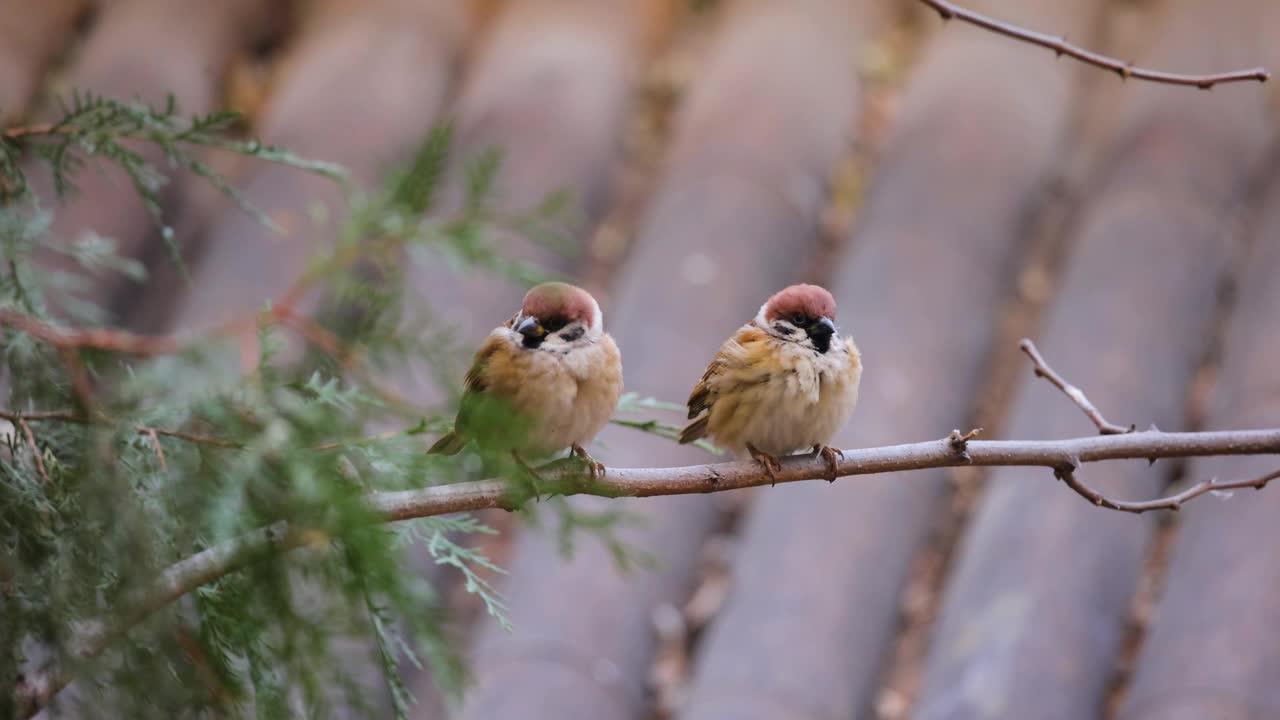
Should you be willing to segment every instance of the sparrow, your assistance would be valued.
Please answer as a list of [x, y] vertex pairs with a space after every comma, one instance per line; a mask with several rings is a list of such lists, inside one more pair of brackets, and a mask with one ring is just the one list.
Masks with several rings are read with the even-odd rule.
[[452, 431], [442, 437], [428, 450], [429, 454], [457, 455], [471, 440], [488, 452], [506, 452], [537, 481], [538, 475], [525, 461], [525, 457], [544, 457], [566, 449], [587, 463], [592, 480], [602, 476], [605, 468], [582, 448], [605, 426], [615, 409], [624, 386], [620, 353], [612, 337], [603, 331], [603, 315], [597, 302], [587, 291], [567, 283], [549, 282], [531, 288], [524, 297], [519, 311], [485, 338], [465, 376], [465, 389]]
[[857, 401], [862, 366], [860, 354], [852, 339], [839, 336], [835, 323], [836, 305], [831, 293], [817, 285], [801, 284], [788, 287], [767, 299], [753, 319], [741, 327], [721, 347], [687, 400], [689, 423], [679, 435], [681, 445], [707, 436], [717, 445], [741, 455], [744, 450], [762, 466], [776, 484], [777, 456], [808, 448], [825, 458], [829, 466], [828, 481], [836, 478], [838, 450], [826, 445], [846, 422]]

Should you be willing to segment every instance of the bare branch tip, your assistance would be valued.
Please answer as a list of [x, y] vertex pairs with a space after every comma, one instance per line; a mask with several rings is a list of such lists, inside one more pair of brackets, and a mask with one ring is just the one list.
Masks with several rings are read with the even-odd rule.
[[957, 5], [946, 0], [919, 0], [934, 9], [944, 22], [953, 19], [958, 19], [981, 28], [1027, 43], [1052, 50], [1058, 58], [1067, 55], [1086, 64], [1114, 72], [1125, 82], [1131, 78], [1167, 84], [1193, 87], [1209, 91], [1215, 84], [1245, 81], [1267, 82], [1270, 74], [1263, 68], [1240, 70], [1210, 75], [1190, 75], [1162, 72], [1138, 67], [1131, 63], [1089, 51], [1077, 45], [1071, 44], [1066, 33], [1060, 37], [1052, 37], [1017, 26]]

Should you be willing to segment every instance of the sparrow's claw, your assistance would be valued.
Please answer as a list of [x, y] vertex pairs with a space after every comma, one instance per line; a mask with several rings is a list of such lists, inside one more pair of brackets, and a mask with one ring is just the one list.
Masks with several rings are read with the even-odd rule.
[[604, 464], [597, 461], [583, 448], [579, 445], [575, 443], [571, 445], [571, 453], [579, 458], [587, 464], [588, 471], [590, 479], [593, 483], [601, 479], [605, 476], [606, 469]]
[[771, 480], [771, 487], [776, 486], [777, 478], [776, 474], [781, 468], [780, 464], [777, 458], [769, 454], [763, 452], [748, 443], [746, 447], [752, 458], [762, 466]]
[[533, 491], [535, 500], [540, 502], [541, 498], [541, 490], [538, 482], [542, 479], [538, 472], [531, 466], [523, 460], [517, 452], [512, 451], [511, 455], [518, 465], [528, 474], [531, 487]]
[[834, 483], [838, 476], [838, 461], [844, 458], [842, 450], [824, 445], [814, 445], [814, 452], [822, 456], [828, 462], [828, 473], [825, 477], [829, 482]]

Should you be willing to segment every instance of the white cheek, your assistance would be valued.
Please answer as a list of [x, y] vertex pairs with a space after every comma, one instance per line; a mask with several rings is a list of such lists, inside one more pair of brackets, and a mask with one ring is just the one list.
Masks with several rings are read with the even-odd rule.
[[593, 300], [593, 311], [592, 318], [590, 323], [589, 332], [593, 332], [600, 333], [603, 329], [603, 314], [598, 304]]

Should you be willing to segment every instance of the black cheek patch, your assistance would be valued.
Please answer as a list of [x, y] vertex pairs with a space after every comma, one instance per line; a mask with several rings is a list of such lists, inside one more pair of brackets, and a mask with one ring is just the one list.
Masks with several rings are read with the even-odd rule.
[[793, 333], [793, 328], [784, 323], [780, 322], [775, 322], [772, 326], [774, 330], [778, 332], [783, 335], [789, 335]]
[[824, 355], [830, 348], [831, 336], [827, 335], [816, 335], [811, 337], [811, 339], [817, 352]]
[[580, 325], [563, 331], [560, 335], [561, 339], [567, 342], [572, 342], [577, 340], [585, 334], [585, 329]]

